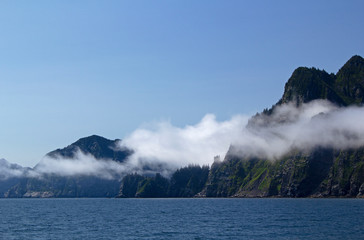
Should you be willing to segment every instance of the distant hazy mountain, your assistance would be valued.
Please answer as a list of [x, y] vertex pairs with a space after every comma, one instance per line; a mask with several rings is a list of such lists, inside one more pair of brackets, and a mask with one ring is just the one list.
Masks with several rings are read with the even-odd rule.
[[30, 169], [28, 168], [23, 168], [22, 166], [15, 164], [10, 163], [4, 159], [0, 159], [0, 197], [4, 197], [4, 195], [9, 189], [10, 188], [18, 183], [24, 178], [25, 178], [26, 174]]
[[[39, 177], [30, 177], [21, 179], [21, 181], [9, 189], [5, 194], [6, 197], [114, 197], [119, 193], [120, 179], [115, 178], [109, 179], [98, 176], [80, 174], [82, 175], [64, 176], [52, 173], [47, 174], [43, 169], [42, 175]], [[119, 149], [117, 143], [121, 140], [109, 140], [99, 136], [94, 135], [88, 137], [82, 138], [68, 146], [62, 149], [58, 149], [46, 154], [46, 158], [42, 161], [47, 161], [47, 158], [53, 158], [60, 162], [67, 160], [68, 161], [74, 159], [75, 162], [78, 156], [77, 154], [80, 150], [83, 154], [87, 154], [100, 161], [106, 160], [121, 163], [133, 152], [127, 149]], [[34, 168], [37, 173], [38, 168], [45, 162], [41, 162]], [[83, 166], [86, 168], [89, 166]]]
[[0, 159], [0, 179], [4, 179], [14, 177], [18, 177], [22, 175], [27, 169], [28, 168], [23, 168], [23, 167], [17, 164], [13, 164], [4, 159]]
[[119, 162], [123, 162], [133, 151], [126, 149], [120, 149], [117, 145], [120, 140], [118, 139], [114, 140], [110, 140], [100, 136], [93, 135], [88, 137], [82, 138], [68, 146], [64, 148], [55, 150], [48, 153], [46, 156], [54, 158], [75, 158], [77, 151], [80, 150], [86, 154], [90, 154], [97, 159], [108, 159]]

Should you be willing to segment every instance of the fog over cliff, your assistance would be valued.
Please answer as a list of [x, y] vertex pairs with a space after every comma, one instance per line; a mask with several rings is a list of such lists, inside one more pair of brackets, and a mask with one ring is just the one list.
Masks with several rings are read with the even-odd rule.
[[16, 165], [12, 165], [3, 160], [0, 169], [0, 177], [3, 179], [23, 176], [40, 177], [44, 174], [54, 174], [62, 176], [74, 176], [81, 175], [94, 176], [107, 179], [119, 178], [131, 172], [146, 173], [152, 173], [158, 171], [166, 175], [180, 167], [186, 166], [190, 164], [211, 165], [214, 161], [214, 157], [218, 155], [223, 159], [230, 146], [235, 146], [230, 150], [230, 154], [236, 154], [243, 157], [256, 157], [269, 159], [273, 161], [283, 156], [293, 150], [303, 150], [308, 151], [318, 147], [327, 147], [339, 149], [357, 148], [364, 145], [364, 107], [350, 107], [340, 108], [327, 101], [317, 100], [297, 107], [293, 104], [286, 104], [275, 107], [271, 114], [263, 114], [253, 117], [237, 115], [226, 121], [217, 121], [213, 114], [206, 114], [199, 123], [178, 128], [169, 122], [161, 122], [137, 129], [119, 143], [118, 147], [131, 149], [135, 152], [124, 162], [118, 162], [107, 159], [97, 159], [93, 156], [80, 151], [71, 159], [59, 157], [53, 158], [46, 156], [33, 169], [25, 168]]
[[150, 128], [139, 128], [121, 142], [122, 146], [134, 149], [135, 154], [131, 156], [130, 162], [136, 165], [157, 161], [161, 161], [176, 166], [183, 166], [189, 164], [212, 164], [215, 155], [220, 155], [223, 159], [230, 145], [235, 146], [233, 153], [241, 156], [265, 158], [275, 160], [295, 149], [300, 150], [310, 150], [316, 147], [330, 147], [338, 149], [356, 148], [364, 145], [364, 107], [352, 107], [340, 108], [325, 100], [317, 100], [297, 107], [293, 104], [286, 104], [275, 107], [271, 115], [262, 114], [253, 118], [248, 125], [249, 116], [237, 115], [226, 121], [218, 122], [213, 114], [207, 114], [198, 124], [181, 128], [173, 126], [170, 122], [161, 122]]

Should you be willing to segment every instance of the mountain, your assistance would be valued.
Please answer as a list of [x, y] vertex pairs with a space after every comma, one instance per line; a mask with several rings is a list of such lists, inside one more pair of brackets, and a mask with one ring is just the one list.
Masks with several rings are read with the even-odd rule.
[[0, 159], [0, 198], [4, 197], [5, 193], [9, 190], [8, 189], [17, 184], [23, 179], [24, 179], [26, 175], [30, 170], [29, 168], [25, 168], [19, 165], [10, 163], [4, 159]]
[[353, 103], [358, 104], [362, 104], [364, 101], [364, 59], [359, 56], [353, 56], [339, 71], [336, 76], [335, 83], [335, 87], [342, 97], [346, 105], [353, 104]]
[[4, 159], [0, 159], [0, 179], [4, 180], [5, 179], [17, 177], [21, 176], [25, 172], [30, 169], [27, 168], [24, 168], [21, 166], [17, 164], [13, 164]]
[[[316, 148], [308, 151], [302, 150], [293, 151], [274, 161], [262, 158], [242, 157], [234, 153], [239, 151], [236, 146], [231, 146], [223, 162], [216, 162], [212, 165], [207, 182], [204, 188], [198, 195], [204, 197], [337, 197], [364, 197], [364, 146], [361, 148], [348, 150], [328, 148]], [[344, 107], [352, 105], [362, 105], [364, 101], [363, 95], [364, 83], [364, 59], [359, 56], [354, 56], [335, 74], [329, 74], [323, 70], [301, 67], [296, 69], [286, 84], [282, 98], [270, 109], [266, 109], [261, 113], [256, 115], [249, 120], [248, 128], [252, 130], [276, 124], [270, 117], [280, 105], [293, 102], [297, 106], [319, 99], [327, 100], [339, 106]], [[282, 123], [289, 121], [282, 115], [275, 118]]]
[[263, 113], [258, 113], [249, 120], [248, 127], [259, 127], [269, 124], [266, 118], [271, 115], [276, 108], [284, 104], [293, 103], [298, 107], [302, 104], [321, 99], [330, 101], [330, 102], [343, 107], [353, 105], [361, 106], [364, 102], [364, 60], [362, 57], [355, 55], [348, 60], [335, 76], [333, 73], [329, 74], [324, 70], [320, 70], [315, 68], [300, 67], [295, 70], [285, 85], [283, 94], [280, 100], [269, 109], [264, 109]]
[[[39, 169], [43, 167], [41, 176], [23, 178], [23, 179], [13, 186], [5, 193], [5, 197], [114, 197], [118, 194], [120, 185], [120, 175], [109, 178], [97, 175], [89, 174], [61, 175], [53, 173], [48, 173], [43, 170], [49, 166], [48, 162], [53, 159], [58, 163], [67, 160], [78, 161], [78, 152], [80, 151], [84, 154], [91, 156], [98, 161], [109, 161], [104, 164], [109, 164], [113, 162], [119, 163], [123, 163], [132, 152], [130, 149], [120, 149], [116, 146], [120, 140], [109, 140], [99, 136], [93, 135], [88, 137], [82, 138], [68, 146], [62, 149], [58, 149], [46, 154], [46, 158], [35, 166], [34, 171], [39, 173]], [[88, 162], [81, 162], [81, 164], [88, 164]], [[88, 168], [86, 165], [81, 168]]]
[[277, 104], [280, 104], [294, 102], [298, 105], [302, 103], [306, 103], [313, 100], [320, 99], [325, 99], [342, 106], [346, 106], [354, 104], [362, 104], [364, 101], [364, 59], [359, 56], [352, 56], [338, 72], [337, 74], [328, 74], [326, 71], [313, 68], [300, 67], [295, 70], [285, 86], [284, 94]]
[[[119, 172], [126, 160], [134, 152], [129, 149], [119, 149], [118, 144], [121, 140], [110, 140], [95, 135], [82, 138], [68, 146], [48, 153], [43, 160], [32, 169], [27, 169], [0, 159], [0, 197], [191, 197], [364, 197], [364, 146], [347, 148], [320, 146], [307, 149], [293, 148], [284, 155], [272, 160], [265, 157], [254, 157], [236, 154], [245, 150], [231, 144], [223, 161], [217, 159], [210, 167], [193, 165], [181, 168], [170, 174], [168, 178], [156, 172], [155, 169], [163, 170], [164, 165], [152, 166], [145, 165], [141, 167], [145, 174]], [[258, 132], [263, 129], [289, 123], [293, 120], [289, 112], [279, 111], [282, 106], [293, 105], [297, 107], [318, 100], [326, 100], [342, 109], [348, 109], [348, 106], [362, 106], [364, 102], [364, 59], [359, 56], [352, 56], [336, 74], [313, 68], [299, 67], [292, 74], [285, 85], [281, 99], [269, 109], [265, 109], [251, 118], [248, 123], [247, 130]], [[110, 176], [94, 175], [99, 169], [113, 172]], [[319, 113], [309, 120], [314, 121], [327, 117], [326, 113]], [[73, 175], [57, 174], [65, 166], [68, 171], [78, 173]], [[89, 172], [78, 172], [68, 166], [91, 170]]]
[[308, 153], [300, 152], [292, 153], [278, 160], [274, 161], [263, 159], [245, 159], [230, 155], [227, 155], [223, 162], [213, 164], [210, 171], [208, 180], [204, 189], [199, 195], [205, 197], [305, 197], [359, 197], [364, 196], [364, 148], [356, 150], [342, 151], [337, 151], [330, 149], [318, 149]]
[[117, 145], [121, 140], [119, 139], [114, 140], [110, 140], [100, 136], [94, 135], [88, 137], [82, 138], [68, 146], [62, 149], [58, 149], [50, 152], [45, 156], [55, 158], [64, 158], [71, 159], [75, 158], [78, 151], [79, 150], [85, 154], [89, 154], [98, 159], [109, 159], [118, 162], [123, 162], [128, 156], [132, 154], [132, 151], [128, 149], [119, 149]]

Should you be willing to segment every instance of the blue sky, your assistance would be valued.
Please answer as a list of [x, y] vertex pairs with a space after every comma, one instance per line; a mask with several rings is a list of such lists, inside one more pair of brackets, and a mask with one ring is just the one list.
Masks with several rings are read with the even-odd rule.
[[144, 123], [166, 120], [179, 127], [199, 122], [206, 113], [215, 114], [220, 121], [228, 119], [237, 114], [253, 114], [277, 102], [283, 92], [284, 85], [295, 68], [302, 66], [313, 66], [334, 73], [354, 54], [364, 55], [364, 1], [358, 1], [188, 1], [0, 1], [0, 158], [26, 166], [34, 166], [48, 151], [65, 146], [82, 137], [97, 134], [111, 139], [122, 138]]

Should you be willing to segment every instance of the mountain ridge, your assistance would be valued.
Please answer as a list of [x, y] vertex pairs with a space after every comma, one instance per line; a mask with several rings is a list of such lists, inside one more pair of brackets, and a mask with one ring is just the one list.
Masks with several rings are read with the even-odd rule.
[[364, 101], [363, 97], [364, 89], [364, 60], [360, 55], [355, 55], [348, 60], [339, 70], [336, 74], [328, 74], [325, 70], [321, 70], [314, 68], [300, 67], [295, 70], [285, 85], [283, 95], [277, 104], [281, 104], [290, 102], [294, 102], [298, 105], [304, 103], [317, 99], [325, 99], [340, 106], [347, 106], [353, 104], [362, 104]]
[[[204, 166], [190, 166], [181, 168], [172, 173], [169, 179], [158, 173], [154, 176], [129, 172], [121, 179], [102, 179], [96, 176], [59, 176], [52, 174], [45, 174], [41, 178], [31, 177], [13, 177], [9, 180], [0, 182], [0, 196], [5, 197], [364, 197], [364, 146], [350, 149], [337, 149], [330, 147], [318, 147], [308, 150], [293, 149], [284, 155], [273, 161], [264, 157], [252, 157], [235, 154], [239, 150], [237, 146], [231, 145], [223, 161], [215, 161], [210, 167]], [[364, 102], [364, 60], [361, 56], [355, 55], [346, 62], [335, 74], [314, 68], [300, 67], [295, 69], [285, 85], [283, 94], [280, 100], [269, 109], [265, 109], [251, 118], [246, 127], [251, 130], [267, 127], [276, 123], [272, 121], [272, 116], [279, 107], [284, 104], [292, 104], [297, 107], [318, 100], [326, 100], [342, 108], [350, 106], [362, 106]], [[54, 150], [46, 154], [46, 158], [60, 160], [65, 159], [76, 161], [79, 152], [93, 157], [98, 161], [109, 160], [123, 165], [127, 158], [133, 154], [133, 150], [117, 148], [121, 139], [110, 140], [94, 134], [80, 139], [64, 148]], [[290, 120], [283, 116], [278, 116], [277, 121], [282, 124]], [[313, 118], [325, 117], [325, 113]], [[7, 162], [3, 162], [6, 166], [10, 166]]]
[[32, 169], [40, 176], [33, 177], [21, 178], [2, 195], [8, 197], [91, 197], [114, 197], [119, 193], [120, 181], [117, 179], [107, 179], [87, 174], [83, 174], [72, 176], [62, 176], [58, 174], [41, 172], [41, 174], [37, 172], [42, 165], [50, 159], [54, 159], [60, 161], [68, 160], [77, 161], [79, 156], [78, 153], [81, 152], [85, 155], [90, 155], [98, 161], [112, 161], [118, 163], [122, 163], [132, 154], [132, 150], [117, 147], [121, 139], [110, 140], [100, 136], [94, 135], [81, 138], [75, 142], [61, 149], [57, 149], [46, 154], [45, 158]]
[[131, 150], [125, 148], [121, 149], [118, 145], [121, 141], [120, 139], [110, 140], [100, 136], [96, 135], [92, 135], [90, 136], [81, 138], [75, 142], [61, 149], [57, 149], [46, 154], [47, 157], [54, 158], [71, 158], [69, 159], [75, 158], [78, 151], [80, 151], [85, 154], [90, 154], [96, 158], [94, 159], [110, 159], [117, 162], [123, 162], [128, 156], [132, 154]]
[[[211, 167], [208, 180], [205, 187], [198, 195], [205, 197], [337, 197], [364, 197], [364, 155], [363, 148], [345, 150], [329, 148], [317, 148], [308, 152], [302, 151], [294, 151], [289, 153], [277, 160], [273, 161], [263, 158], [247, 158], [234, 154], [235, 148], [231, 146], [223, 162], [214, 163]], [[248, 123], [248, 128], [255, 129], [269, 126], [273, 124], [270, 117], [281, 104], [293, 103], [297, 106], [320, 99], [327, 100], [341, 107], [354, 106], [362, 106], [364, 100], [363, 96], [364, 76], [364, 59], [356, 54], [347, 61], [337, 74], [329, 74], [323, 70], [301, 67], [296, 69], [286, 84], [282, 97], [276, 104], [251, 118]], [[285, 121], [283, 117], [280, 121]]]

